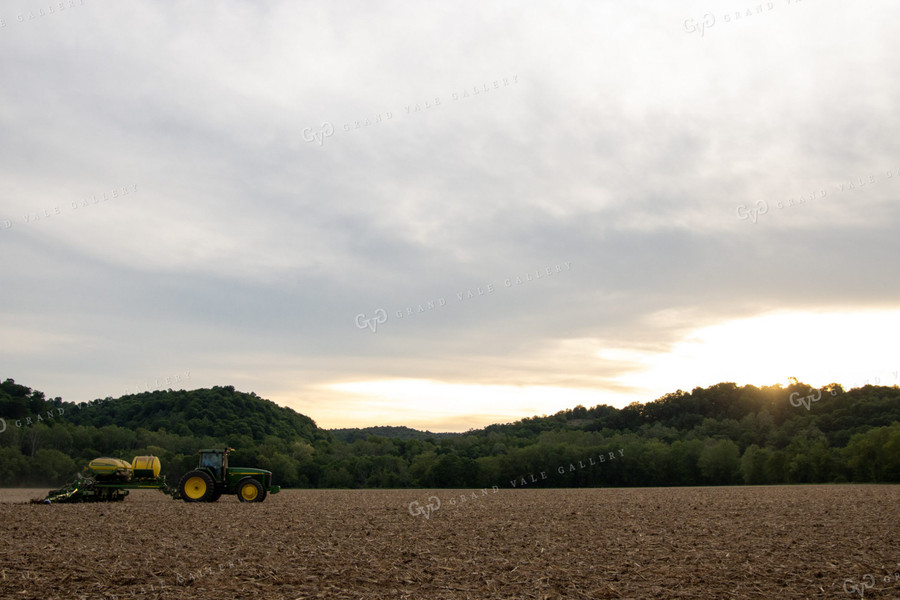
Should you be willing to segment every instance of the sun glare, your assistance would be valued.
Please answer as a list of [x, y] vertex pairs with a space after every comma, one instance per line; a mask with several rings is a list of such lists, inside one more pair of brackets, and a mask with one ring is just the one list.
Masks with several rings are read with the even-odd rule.
[[900, 360], [891, 344], [900, 332], [900, 311], [862, 311], [839, 313], [783, 312], [729, 321], [695, 330], [664, 352], [642, 352], [631, 349], [606, 348], [592, 353], [585, 351], [583, 361], [572, 360], [572, 372], [590, 373], [598, 369], [598, 361], [615, 360], [623, 362], [623, 374], [609, 379], [617, 385], [606, 390], [602, 385], [592, 389], [558, 386], [475, 385], [424, 379], [372, 380], [325, 385], [319, 388], [327, 399], [313, 413], [325, 427], [363, 427], [377, 425], [404, 425], [436, 431], [457, 431], [561, 411], [578, 405], [591, 406], [604, 403], [620, 407], [632, 402], [648, 402], [677, 389], [689, 390], [722, 382], [762, 386], [789, 383], [790, 376], [817, 387], [836, 381], [846, 388], [867, 384], [897, 385]]
[[671, 391], [711, 385], [724, 381], [761, 386], [788, 383], [789, 376], [818, 387], [835, 381], [845, 387], [859, 387], [867, 382], [891, 385], [898, 383], [896, 372], [900, 364], [894, 341], [900, 329], [900, 311], [866, 311], [838, 313], [789, 312], [730, 321], [697, 330], [666, 353], [649, 355], [637, 360], [645, 365], [645, 369], [625, 374], [618, 379], [622, 383], [648, 389]]

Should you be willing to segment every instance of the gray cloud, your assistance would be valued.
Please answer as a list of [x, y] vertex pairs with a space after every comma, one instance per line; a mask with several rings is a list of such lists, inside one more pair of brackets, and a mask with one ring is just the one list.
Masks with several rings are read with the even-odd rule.
[[[675, 6], [579, 4], [522, 9], [511, 3], [459, 3], [450, 8], [346, 4], [105, 5], [88, 2], [61, 13], [18, 23], [17, 13], [40, 8], [0, 9], [0, 104], [0, 243], [5, 259], [0, 333], [7, 376], [75, 401], [118, 393], [125, 385], [191, 369], [193, 385], [234, 384], [286, 401], [316, 419], [317, 385], [388, 378], [424, 378], [460, 384], [562, 386], [613, 394], [642, 393], [616, 379], [641, 367], [635, 360], [597, 360], [592, 347], [662, 354], [697, 327], [782, 309], [896, 308], [897, 285], [887, 272], [898, 250], [896, 195], [900, 187], [896, 132], [898, 90], [889, 3], [851, 9], [835, 2], [779, 3], [770, 12], [725, 23], [723, 9], [702, 37], [683, 25], [714, 10], [700, 1]], [[130, 184], [137, 193], [77, 209], [72, 204]], [[518, 286], [503, 282], [568, 262], [572, 269]], [[358, 328], [355, 319], [381, 308], [389, 318], [374, 332]], [[793, 207], [788, 201], [824, 188], [828, 195]], [[840, 184], [872, 176], [871, 185], [840, 191]], [[753, 223], [737, 210], [767, 206]], [[334, 128], [329, 137], [305, 142], [325, 124]]]

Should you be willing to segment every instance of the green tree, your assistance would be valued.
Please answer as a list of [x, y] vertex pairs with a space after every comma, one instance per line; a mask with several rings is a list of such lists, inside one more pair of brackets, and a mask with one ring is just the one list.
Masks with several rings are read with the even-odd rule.
[[325, 472], [322, 478], [322, 487], [329, 488], [339, 488], [344, 489], [356, 487], [352, 476], [345, 466], [329, 469]]
[[785, 450], [769, 450], [769, 456], [765, 468], [765, 478], [768, 483], [773, 484], [788, 483], [788, 465], [789, 459]]
[[854, 481], [882, 483], [890, 480], [889, 476], [894, 470], [898, 460], [896, 454], [892, 453], [896, 446], [896, 430], [900, 425], [896, 425], [892, 427], [880, 427], [853, 436], [843, 452]]
[[884, 469], [884, 474], [885, 480], [896, 483], [900, 483], [900, 422], [895, 422], [889, 429], [887, 439], [884, 444], [886, 455]]
[[701, 473], [707, 482], [718, 485], [729, 485], [735, 482], [740, 470], [740, 452], [736, 443], [728, 439], [723, 439], [715, 442], [711, 441], [707, 442], [700, 456], [698, 463]]
[[741, 460], [741, 470], [744, 482], [750, 485], [759, 485], [769, 483], [766, 476], [766, 466], [770, 456], [770, 452], [766, 449], [762, 449], [754, 443], [747, 448]]
[[65, 454], [55, 449], [39, 449], [30, 461], [31, 481], [35, 484], [45, 484], [58, 485], [70, 480], [79, 470], [74, 460]]
[[0, 447], [0, 486], [7, 487], [21, 484], [30, 473], [30, 464], [26, 457], [22, 455], [18, 448], [4, 447]]
[[699, 465], [700, 457], [704, 450], [704, 443], [700, 440], [694, 439], [685, 441], [679, 440], [672, 444], [669, 455], [669, 469], [673, 482], [680, 485], [699, 485], [704, 482]]
[[298, 463], [289, 456], [276, 451], [271, 457], [265, 457], [259, 461], [260, 468], [264, 468], [272, 471], [274, 480], [286, 487], [296, 487], [299, 483], [299, 474]]
[[478, 464], [475, 460], [468, 458], [463, 458], [453, 454], [444, 454], [430, 467], [425, 476], [425, 482], [428, 487], [460, 488], [475, 487], [478, 483]]

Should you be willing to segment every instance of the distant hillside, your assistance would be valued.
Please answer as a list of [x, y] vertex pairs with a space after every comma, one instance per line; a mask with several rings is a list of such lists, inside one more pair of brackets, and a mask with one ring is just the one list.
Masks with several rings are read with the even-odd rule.
[[332, 429], [328, 430], [335, 438], [345, 442], [351, 443], [357, 440], [364, 440], [371, 436], [376, 436], [389, 439], [404, 440], [423, 440], [431, 438], [436, 439], [458, 436], [463, 434], [450, 432], [436, 433], [418, 430], [403, 426], [375, 426], [373, 427]]
[[298, 438], [312, 442], [317, 439], [327, 439], [329, 434], [318, 428], [311, 418], [251, 393], [236, 391], [233, 386], [216, 386], [208, 389], [169, 391], [156, 391], [124, 396], [117, 399], [108, 398], [78, 405], [61, 401], [67, 421], [77, 425], [100, 427], [112, 425], [130, 429], [144, 428], [149, 431], [164, 431], [181, 436], [205, 436], [220, 438], [244, 435], [255, 441], [262, 441], [269, 435], [289, 440]]
[[619, 409], [604, 404], [589, 408], [579, 406], [548, 416], [534, 416], [511, 423], [490, 425], [466, 435], [483, 436], [502, 434], [530, 440], [544, 432], [568, 431], [653, 433], [652, 437], [682, 437], [689, 432], [699, 432], [718, 438], [724, 437], [740, 443], [748, 439], [762, 439], [759, 432], [783, 428], [792, 435], [802, 427], [813, 427], [824, 435], [832, 446], [845, 446], [854, 434], [863, 433], [874, 427], [888, 426], [900, 421], [900, 387], [870, 386], [845, 390], [836, 382], [817, 390], [799, 382], [787, 387], [777, 385], [758, 388], [750, 385], [740, 387], [733, 383], [720, 383], [707, 388], [696, 388], [690, 392], [679, 390], [647, 403], [634, 403]]
[[425, 432], [406, 427], [323, 430], [308, 417], [250, 393], [238, 392], [231, 386], [185, 391], [156, 391], [74, 405], [6, 379], [0, 385], [0, 486], [57, 484], [69, 479], [92, 459], [102, 455], [128, 459], [145, 454], [159, 455], [170, 483], [196, 465], [198, 448], [232, 446], [234, 465], [271, 469], [277, 482], [286, 487], [347, 488], [435, 488], [636, 486], [761, 484], [900, 481], [900, 387], [868, 386], [846, 391], [834, 384], [818, 389], [799, 383], [761, 387], [723, 383], [686, 392], [679, 390], [647, 403], [635, 403], [620, 409], [610, 406], [576, 407], [548, 416], [537, 416], [460, 434]]

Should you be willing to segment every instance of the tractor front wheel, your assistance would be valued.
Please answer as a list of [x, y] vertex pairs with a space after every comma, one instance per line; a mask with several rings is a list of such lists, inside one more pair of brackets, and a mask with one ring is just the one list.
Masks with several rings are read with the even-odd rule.
[[215, 495], [215, 487], [211, 477], [204, 471], [195, 470], [184, 475], [179, 485], [181, 495], [185, 502], [201, 502], [208, 501]]
[[239, 482], [236, 495], [241, 502], [262, 502], [265, 497], [265, 492], [261, 484], [254, 479], [248, 478]]

